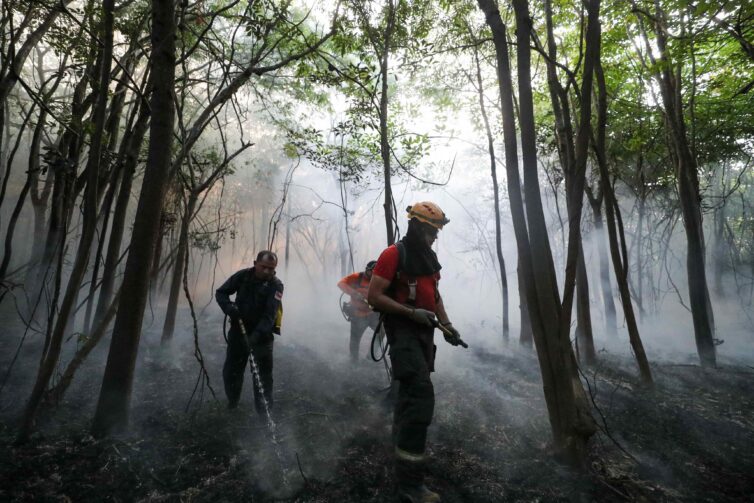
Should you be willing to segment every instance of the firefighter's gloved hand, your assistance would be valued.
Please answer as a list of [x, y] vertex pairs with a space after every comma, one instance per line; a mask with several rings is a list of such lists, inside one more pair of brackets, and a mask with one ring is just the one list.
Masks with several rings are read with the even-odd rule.
[[262, 339], [262, 335], [261, 333], [257, 331], [253, 331], [248, 337], [248, 342], [250, 346], [253, 346], [259, 344]]
[[443, 326], [449, 333], [443, 332], [444, 337], [446, 341], [450, 344], [454, 346], [458, 346], [462, 344], [462, 340], [460, 334], [456, 328], [450, 323], [443, 325]]
[[435, 326], [436, 321], [435, 314], [431, 311], [419, 308], [413, 309], [410, 317], [412, 321], [421, 324], [428, 326]]
[[231, 303], [227, 311], [227, 315], [233, 320], [237, 320], [241, 318], [241, 314], [239, 309], [237, 305], [235, 303]]

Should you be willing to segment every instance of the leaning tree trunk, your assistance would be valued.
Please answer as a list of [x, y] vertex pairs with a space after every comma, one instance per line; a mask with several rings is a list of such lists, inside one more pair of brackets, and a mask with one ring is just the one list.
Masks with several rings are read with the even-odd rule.
[[83, 326], [83, 333], [89, 333], [97, 289], [100, 285], [99, 279], [100, 265], [104, 249], [109, 227], [112, 207], [118, 187], [118, 180], [120, 176], [121, 167], [116, 165], [113, 169], [105, 197], [100, 207], [97, 225], [99, 237], [97, 244], [96, 250], [93, 256], [88, 298], [86, 300], [86, 307]]
[[151, 64], [153, 79], [153, 87], [150, 101], [151, 119], [150, 141], [146, 169], [135, 220], [116, 319], [102, 385], [92, 426], [93, 435], [104, 436], [127, 425], [133, 377], [149, 283], [150, 262], [159, 231], [159, 219], [155, 215], [160, 215], [169, 178], [175, 112], [173, 98], [175, 75], [175, 4], [170, 0], [152, 0], [152, 52]]
[[625, 240], [622, 248], [619, 243], [616, 227], [616, 214], [619, 210], [612, 185], [610, 183], [606, 160], [605, 137], [607, 114], [607, 91], [601, 63], [598, 59], [595, 69], [598, 90], [596, 155], [604, 197], [610, 251], [629, 336], [629, 340], [633, 350], [639, 369], [642, 381], [647, 385], [651, 385], [653, 381], [651, 371], [639, 332], [630, 294], [628, 282], [628, 257], [626, 253], [621, 254], [621, 247], [625, 252]]

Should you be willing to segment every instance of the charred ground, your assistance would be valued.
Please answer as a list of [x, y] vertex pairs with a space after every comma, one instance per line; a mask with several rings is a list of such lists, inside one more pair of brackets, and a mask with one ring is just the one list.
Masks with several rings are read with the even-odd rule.
[[[220, 377], [225, 345], [216, 330], [202, 340], [205, 362], [217, 400], [200, 384], [191, 401], [199, 370], [190, 336], [167, 352], [154, 342], [156, 334], [145, 332], [132, 405], [132, 430], [116, 439], [97, 440], [88, 435], [88, 426], [99, 389], [104, 347], [90, 360], [61, 405], [44, 413], [30, 444], [13, 447], [14, 425], [31, 381], [37, 356], [31, 344], [23, 350], [3, 393], [0, 468], [0, 499], [10, 501], [220, 501], [393, 502], [393, 479], [390, 469], [390, 415], [382, 401], [386, 380], [382, 366], [365, 360], [354, 369], [345, 359], [346, 331], [342, 325], [324, 325], [317, 330], [331, 334], [322, 345], [308, 342], [309, 334], [291, 328], [278, 340], [275, 351], [275, 413], [281, 442], [279, 451], [288, 485], [283, 482], [283, 473], [263, 419], [254, 414], [248, 376], [240, 409], [227, 411]], [[715, 370], [667, 362], [652, 363], [657, 383], [654, 391], [640, 388], [630, 360], [601, 353], [598, 367], [583, 370], [601, 430], [593, 441], [590, 470], [579, 475], [554, 460], [548, 444], [550, 436], [535, 354], [510, 349], [492, 353], [475, 348], [462, 353], [441, 349], [434, 378], [437, 398], [434, 424], [430, 430], [431, 459], [428, 484], [442, 494], [445, 502], [557, 501], [746, 501], [754, 489], [754, 368], [726, 364]], [[7, 368], [15, 348], [3, 347], [2, 368]]]

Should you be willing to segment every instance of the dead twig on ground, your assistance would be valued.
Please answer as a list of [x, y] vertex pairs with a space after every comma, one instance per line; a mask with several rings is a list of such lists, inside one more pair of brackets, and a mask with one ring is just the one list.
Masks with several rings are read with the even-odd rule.
[[297, 451], [295, 454], [299, 471], [301, 475], [305, 485], [308, 486], [309, 482], [302, 469], [298, 453]]

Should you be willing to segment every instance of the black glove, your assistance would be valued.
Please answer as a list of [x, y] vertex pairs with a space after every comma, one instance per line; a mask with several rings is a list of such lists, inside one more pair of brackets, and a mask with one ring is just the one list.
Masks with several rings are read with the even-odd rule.
[[257, 345], [262, 339], [262, 335], [261, 333], [256, 331], [252, 331], [248, 336], [248, 337], [247, 341], [250, 347]]
[[241, 318], [241, 314], [239, 309], [237, 305], [235, 303], [231, 303], [227, 310], [226, 314], [233, 320], [237, 320]]
[[424, 309], [418, 308], [412, 309], [412, 311], [410, 316], [411, 320], [419, 324], [430, 326], [435, 326], [436, 322], [435, 313]]
[[449, 334], [443, 331], [444, 339], [450, 344], [454, 346], [462, 345], [462, 346], [466, 347], [465, 343], [462, 340], [460, 334], [457, 329], [455, 329], [451, 323], [449, 323], [442, 326], [451, 334]]

